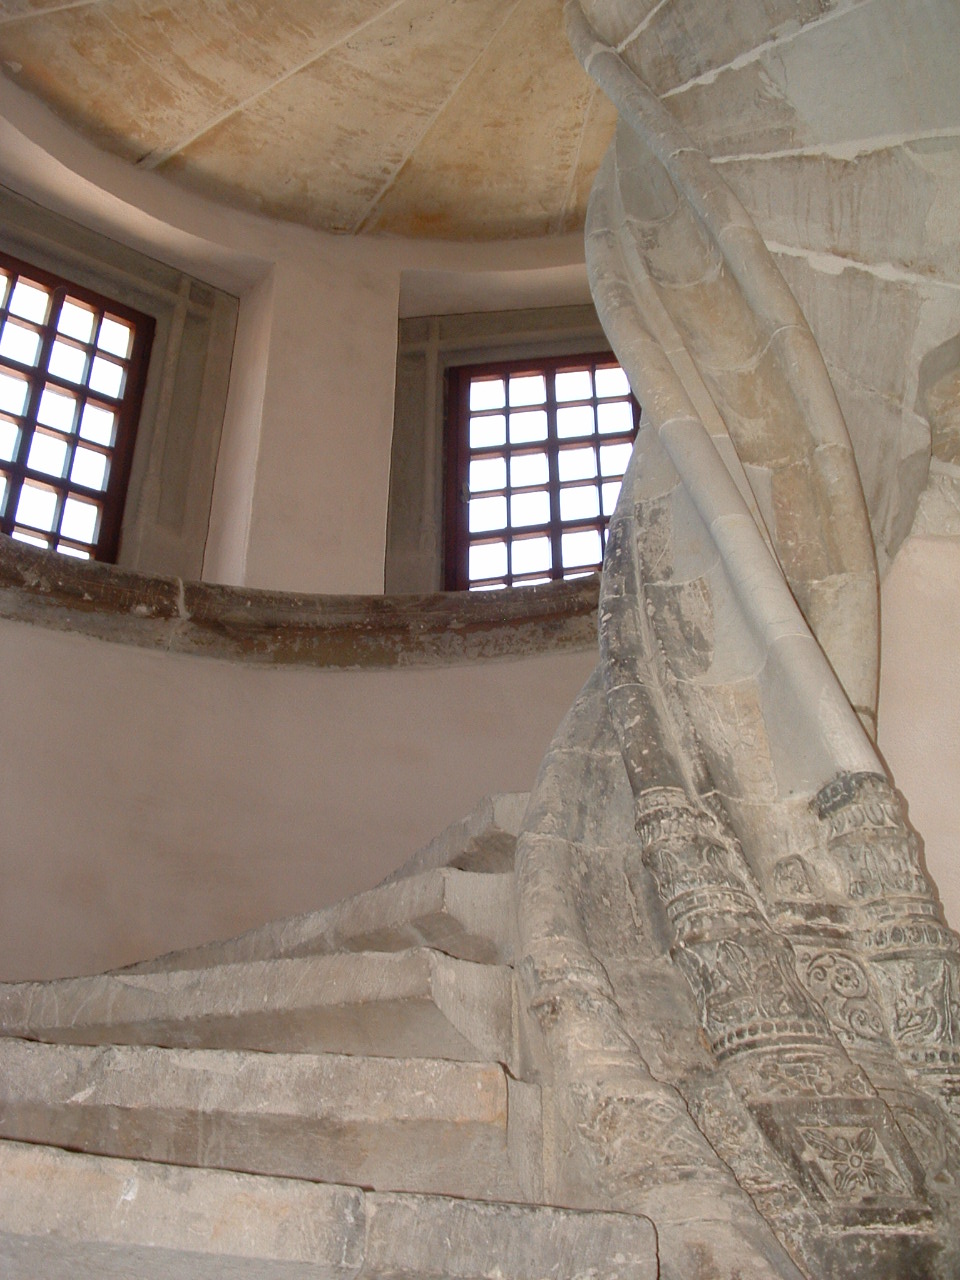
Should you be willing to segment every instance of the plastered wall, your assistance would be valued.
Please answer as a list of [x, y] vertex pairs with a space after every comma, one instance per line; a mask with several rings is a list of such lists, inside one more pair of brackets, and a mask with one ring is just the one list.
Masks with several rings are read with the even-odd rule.
[[376, 884], [446, 825], [465, 815], [484, 794], [529, 789], [550, 738], [596, 660], [592, 652], [571, 652], [457, 666], [384, 671], [252, 668], [236, 662], [154, 652], [14, 622], [0, 621], [0, 724], [17, 727], [0, 738], [0, 980], [89, 972], [243, 930], [266, 920], [314, 908]]
[[956, 927], [960, 926], [960, 642], [960, 538], [915, 536], [905, 541], [884, 583], [882, 594], [882, 651], [878, 733], [879, 745], [897, 785], [908, 802], [908, 817], [925, 841], [928, 868], [936, 880], [948, 919]]
[[[248, 671], [223, 664], [140, 652], [5, 622], [0, 628], [3, 668], [0, 764], [0, 977], [35, 976], [90, 970], [239, 929], [272, 916], [325, 902], [375, 881], [486, 791], [528, 787], [547, 741], [593, 660], [586, 654], [417, 673], [365, 674]], [[501, 245], [453, 245], [335, 239], [215, 207], [93, 150], [0, 77], [0, 182], [58, 211], [241, 297], [239, 325], [202, 572], [207, 579], [304, 591], [378, 591], [382, 586], [397, 315], [582, 302], [584, 297], [580, 238]], [[954, 731], [960, 720], [956, 545], [910, 541], [899, 554], [884, 588], [884, 645], [880, 743], [927, 844], [927, 858], [953, 922], [960, 922], [960, 879], [956, 856], [958, 758]]]
[[330, 236], [210, 204], [94, 149], [73, 134], [42, 107], [0, 76], [0, 183], [103, 234], [163, 260], [240, 297], [238, 328], [203, 560], [203, 576], [209, 580], [306, 592], [376, 592], [382, 590], [399, 313], [580, 303], [589, 300], [580, 235], [498, 244], [458, 244]]

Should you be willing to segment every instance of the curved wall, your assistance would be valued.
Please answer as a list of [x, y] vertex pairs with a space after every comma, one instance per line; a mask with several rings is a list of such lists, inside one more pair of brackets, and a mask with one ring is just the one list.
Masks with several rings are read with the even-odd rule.
[[206, 543], [202, 576], [207, 580], [306, 592], [372, 592], [382, 590], [399, 312], [531, 306], [589, 302], [580, 235], [494, 244], [461, 244], [331, 236], [216, 206], [98, 151], [70, 132], [45, 109], [0, 76], [0, 183], [57, 212], [240, 297], [238, 326]]
[[[101, 639], [0, 620], [0, 824], [0, 976], [38, 976], [89, 970], [240, 929], [274, 915], [308, 908], [374, 882], [487, 791], [530, 786], [547, 740], [594, 662], [592, 650], [502, 657], [467, 666], [353, 672], [261, 667], [108, 644]], [[382, 584], [397, 315], [573, 303], [586, 299], [580, 238], [479, 246], [333, 238], [214, 206], [93, 150], [0, 76], [0, 182], [75, 220], [241, 297], [240, 317], [204, 564], [205, 579], [299, 591], [377, 592]], [[926, 546], [928, 574], [907, 555], [886, 587], [880, 742], [927, 841], [927, 857], [953, 921], [960, 920], [960, 869], [955, 855], [957, 762], [943, 726], [960, 723], [960, 661], [943, 601], [956, 601], [956, 543]], [[750, 184], [762, 163], [728, 157], [727, 170], [770, 235], [788, 239]]]
[[5, 619], [0, 621], [0, 724], [17, 728], [0, 736], [0, 980], [90, 972], [240, 931], [265, 920], [314, 908], [376, 884], [449, 823], [463, 816], [486, 794], [530, 789], [551, 735], [596, 661], [592, 646], [447, 666], [354, 670], [265, 665], [156, 651]]

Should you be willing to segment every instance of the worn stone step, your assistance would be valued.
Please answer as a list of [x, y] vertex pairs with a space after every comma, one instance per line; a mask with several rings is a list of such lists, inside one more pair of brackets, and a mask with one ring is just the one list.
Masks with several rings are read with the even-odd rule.
[[261, 926], [238, 937], [176, 952], [129, 966], [117, 972], [138, 973], [205, 967], [218, 964], [349, 951], [393, 951], [428, 946], [452, 956], [480, 963], [508, 963], [512, 960], [515, 928], [513, 873], [479, 875], [451, 868], [439, 868], [359, 894], [329, 908]]
[[508, 967], [474, 964], [426, 948], [392, 953], [356, 953], [220, 965], [206, 969], [136, 974], [126, 972], [38, 983], [0, 985], [0, 1033], [56, 1043], [91, 1044], [146, 1044], [164, 1046], [255, 1049], [282, 1052], [319, 1052], [513, 1063], [514, 1057], [514, 1002], [512, 972]]
[[651, 1222], [640, 1217], [394, 1193], [366, 1192], [357, 1188], [97, 1157], [0, 1141], [0, 1272], [5, 1280], [100, 1280], [107, 1276], [135, 1277], [139, 1280], [355, 1280], [416, 1277], [426, 1280], [580, 1280], [602, 1274], [606, 1280], [657, 1280], [656, 1238]]
[[409, 859], [382, 883], [387, 884], [440, 867], [449, 867], [477, 873], [494, 873], [513, 872], [517, 839], [529, 799], [529, 793], [501, 793], [483, 798], [468, 815], [449, 826]]
[[540, 1195], [540, 1096], [538, 1086], [514, 1081], [500, 1065], [236, 1051], [50, 1045], [8, 1038], [0, 1041], [0, 1137], [119, 1157], [352, 1184], [384, 1190], [428, 1192], [480, 1199], [535, 1200]]

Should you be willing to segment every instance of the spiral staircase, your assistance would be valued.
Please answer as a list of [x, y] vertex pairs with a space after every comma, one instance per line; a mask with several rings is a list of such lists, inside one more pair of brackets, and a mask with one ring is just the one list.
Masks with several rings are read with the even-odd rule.
[[960, 1276], [960, 940], [947, 928], [898, 798], [871, 741], [876, 701], [876, 566], [853, 450], [823, 360], [803, 316], [742, 205], [641, 77], [630, 47], [591, 27], [594, 6], [568, 0], [567, 29], [576, 54], [618, 110], [617, 136], [595, 184], [587, 225], [587, 260], [598, 313], [645, 411], [611, 531], [600, 598], [598, 667], [558, 731], [530, 797], [498, 797], [436, 841], [381, 887], [331, 908], [108, 974], [0, 988], [0, 1261], [10, 1277], [46, 1276], [680, 1277]]

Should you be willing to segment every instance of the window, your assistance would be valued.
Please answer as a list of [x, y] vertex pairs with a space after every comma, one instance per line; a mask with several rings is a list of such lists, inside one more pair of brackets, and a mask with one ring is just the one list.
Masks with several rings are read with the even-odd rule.
[[149, 317], [5, 255], [0, 255], [0, 531], [25, 542], [82, 558], [116, 560], [123, 506], [154, 324]]
[[490, 589], [581, 576], [600, 569], [609, 518], [614, 509], [639, 422], [639, 410], [623, 371], [608, 353], [462, 367], [448, 370], [448, 479], [446, 513], [446, 589]]

